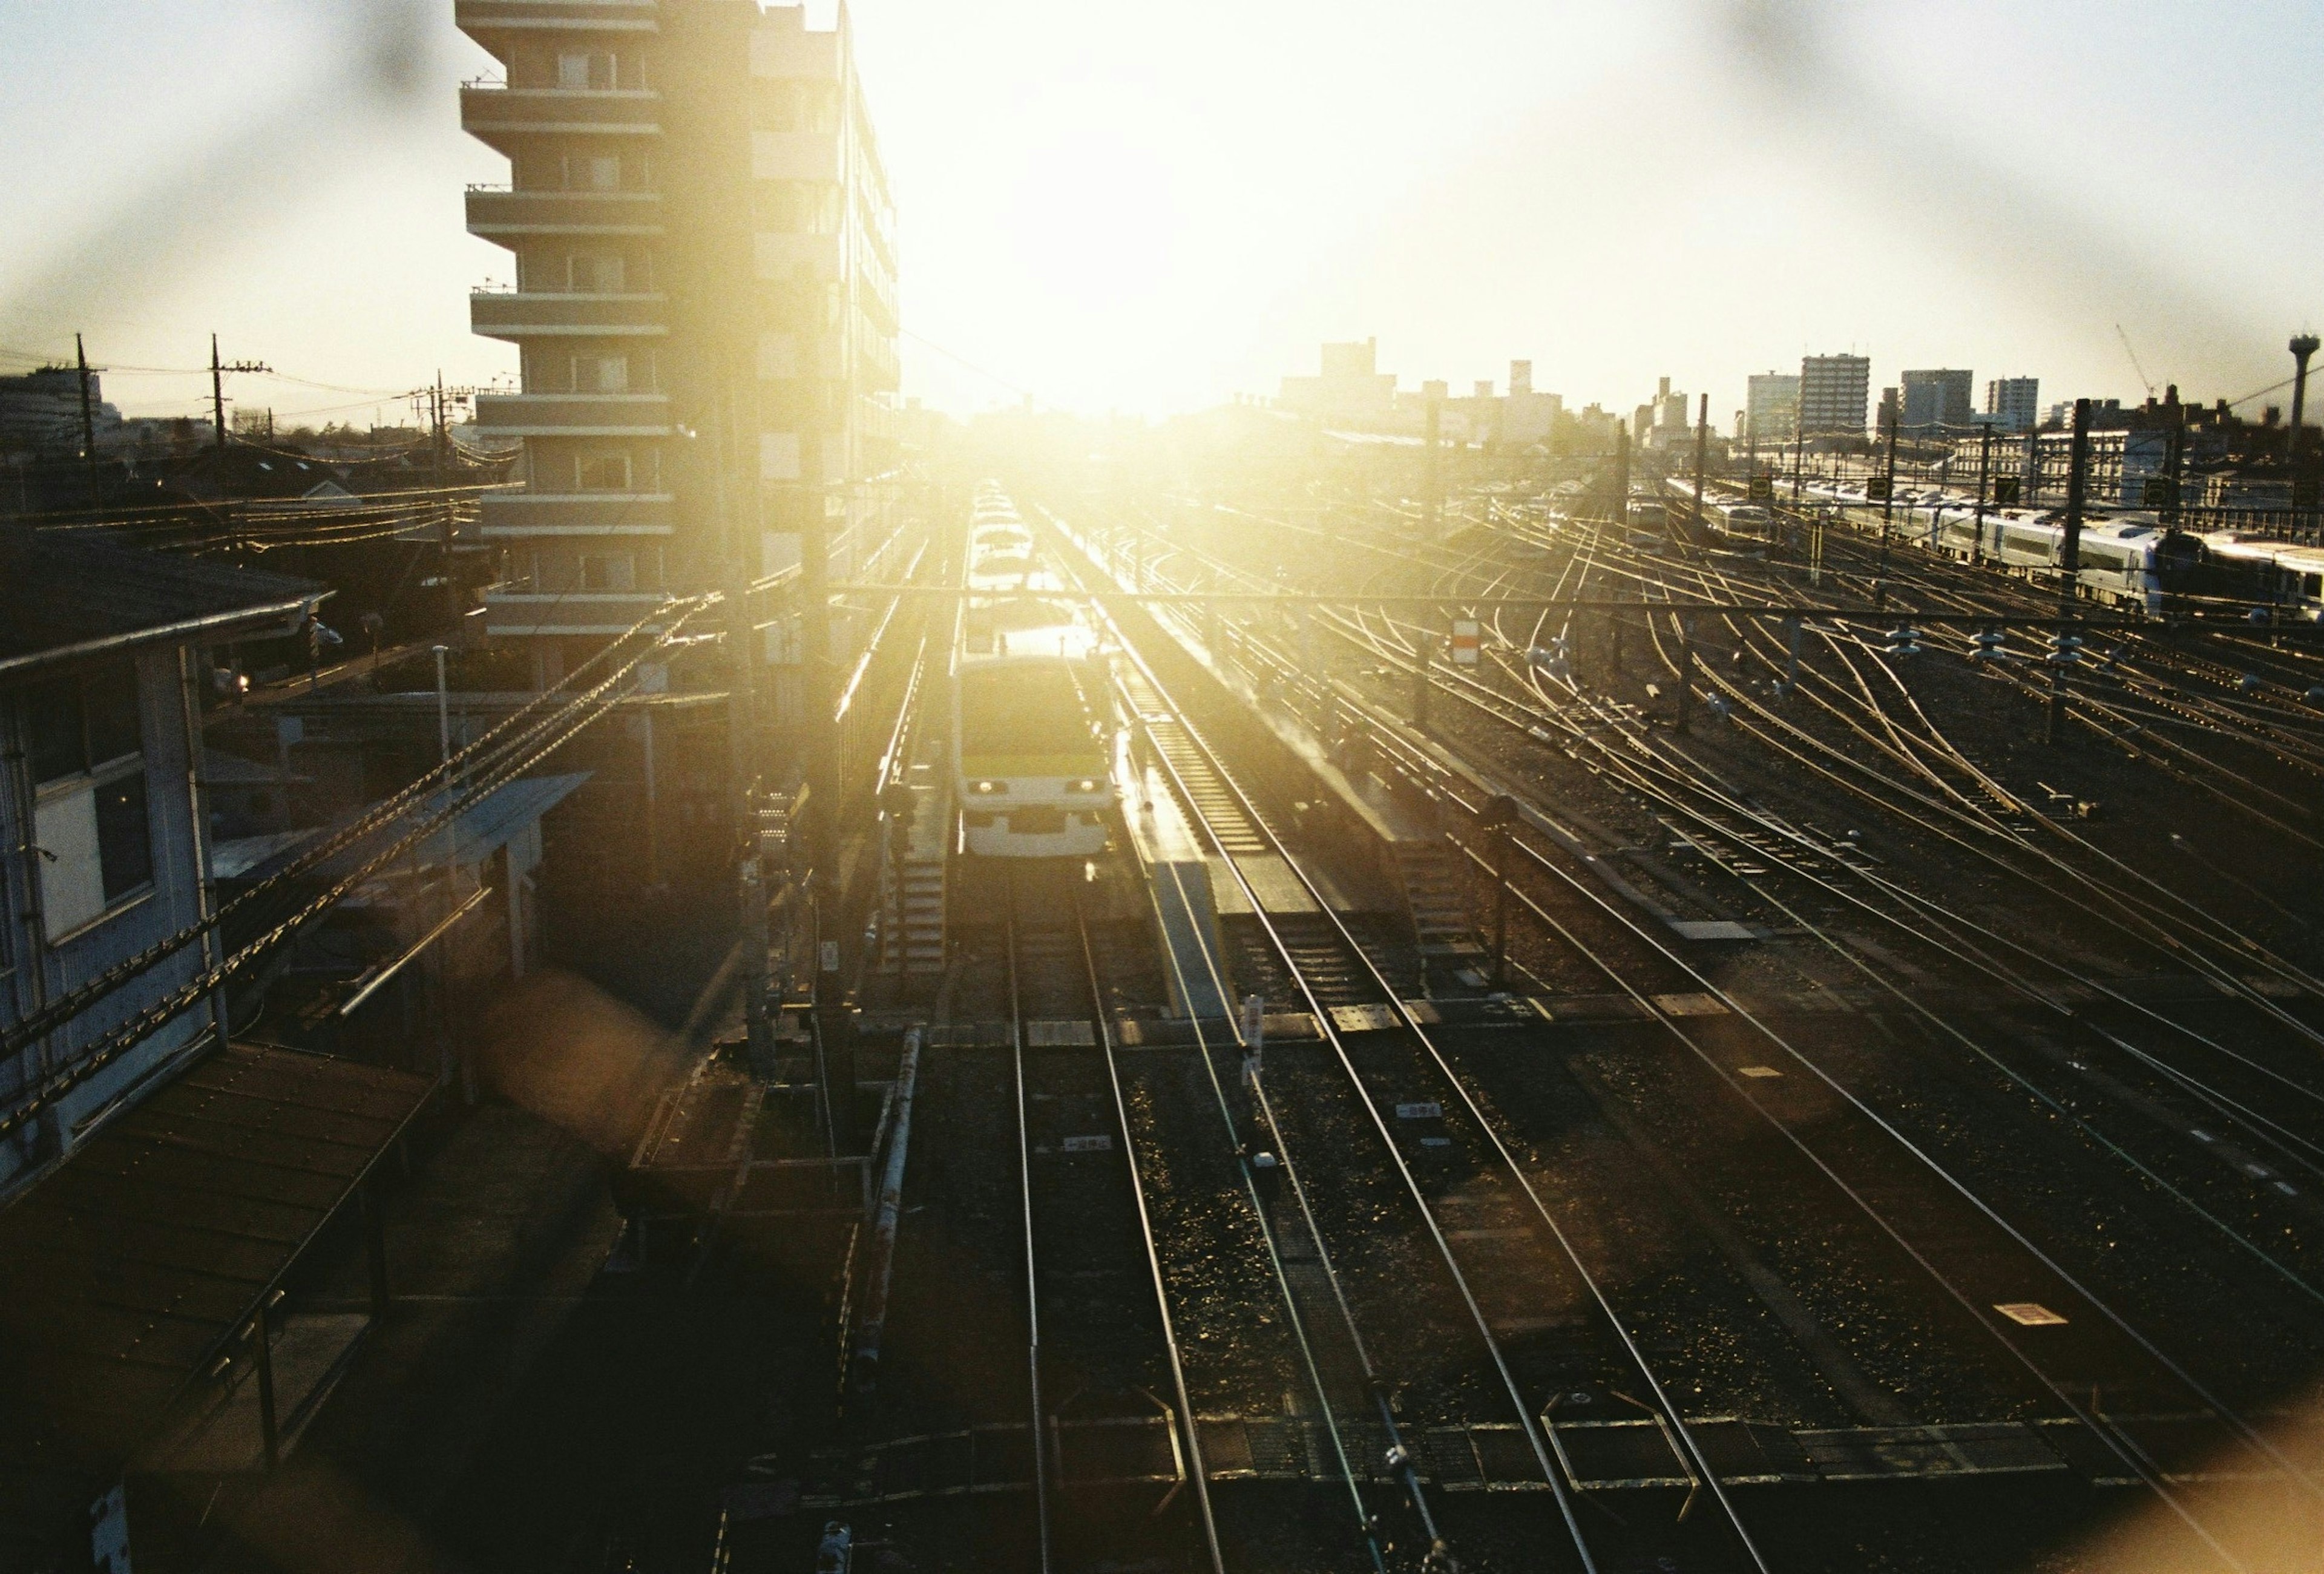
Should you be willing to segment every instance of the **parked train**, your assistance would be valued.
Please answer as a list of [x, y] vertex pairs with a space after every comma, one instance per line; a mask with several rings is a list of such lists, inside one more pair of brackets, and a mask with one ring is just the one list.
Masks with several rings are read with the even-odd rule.
[[[2105, 510], [2086, 515], [2079, 539], [2077, 581], [2083, 597], [2155, 615], [2207, 602], [2271, 607], [2278, 618], [2324, 621], [2324, 549], [2221, 531], [2200, 534], [2172, 530], [2152, 511]], [[1975, 499], [1941, 491], [1898, 489], [1888, 520], [1898, 539], [1955, 557], [2023, 571], [2054, 571], [2063, 559], [2064, 516], [2061, 508], [1986, 508], [1980, 520]], [[1883, 505], [1868, 498], [1864, 483], [1818, 480], [1804, 485], [1806, 501], [1834, 510], [1858, 528], [1877, 529]], [[1758, 541], [1775, 527], [1767, 510], [1712, 497], [1704, 510], [1707, 530]], [[1692, 482], [1673, 479], [1668, 484], [1682, 499], [1692, 499]]]
[[990, 486], [980, 490], [971, 523], [964, 575], [950, 665], [951, 753], [964, 851], [981, 857], [1027, 858], [1091, 857], [1105, 851], [1120, 803], [1113, 769], [1118, 709], [1109, 658], [1082, 604], [1061, 595], [1065, 588], [1006, 496]]

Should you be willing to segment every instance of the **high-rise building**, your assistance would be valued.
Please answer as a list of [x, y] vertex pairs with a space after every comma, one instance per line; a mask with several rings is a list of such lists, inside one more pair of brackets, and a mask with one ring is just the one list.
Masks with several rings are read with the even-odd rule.
[[1843, 354], [1803, 357], [1799, 391], [1799, 419], [1802, 431], [1808, 436], [1862, 436], [1865, 432], [1870, 385], [1868, 357]]
[[1771, 372], [1748, 376], [1745, 437], [1758, 443], [1777, 443], [1789, 441], [1796, 435], [1801, 382], [1799, 376]]
[[456, 24], [500, 61], [504, 80], [462, 89], [463, 126], [511, 160], [510, 186], [468, 191], [467, 229], [511, 251], [516, 287], [472, 297], [473, 330], [520, 346], [522, 391], [478, 397], [479, 428], [523, 440], [522, 490], [483, 503], [483, 534], [510, 549], [504, 584], [486, 597], [487, 633], [529, 649], [542, 682], [647, 614], [663, 596], [774, 572], [798, 561], [803, 529], [822, 533], [835, 578], [871, 573], [892, 538], [890, 409], [898, 380], [893, 210], [845, 29], [809, 30], [803, 7], [721, 0], [456, 0]]
[[1941, 428], [1968, 427], [1974, 418], [1972, 373], [1966, 369], [1905, 370], [1901, 375], [1903, 431], [1909, 435], [1936, 435]]
[[1989, 380], [1987, 384], [1985, 416], [2001, 428], [2016, 432], [2033, 431], [2039, 421], [2039, 380], [2033, 377], [2015, 377]]

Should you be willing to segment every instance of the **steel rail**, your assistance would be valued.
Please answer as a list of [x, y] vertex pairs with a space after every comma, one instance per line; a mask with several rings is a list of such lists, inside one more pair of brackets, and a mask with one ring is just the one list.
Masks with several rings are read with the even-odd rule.
[[[1683, 1413], [1673, 1402], [1607, 1293], [1464, 1081], [1300, 863], [1267, 823], [1213, 748], [1181, 710], [1179, 723], [1242, 812], [1298, 880], [1351, 955], [1370, 976], [1406, 1030], [1418, 1043], [1518, 1186], [1655, 1396], [1665, 1422], [1683, 1444], [1688, 1468], [1710, 1488], [1745, 1555], [1755, 1568], [1767, 1574], [1767, 1563]], [[1403, 1178], [1449, 1267], [1526, 1425], [1526, 1429], [1564, 1509], [1566, 1495], [1498, 1342], [1416, 1177], [1406, 1163], [1370, 1089], [1366, 1086], [1328, 1009], [1321, 1004], [1248, 878], [1229, 860], [1256, 916], [1316, 1018]], [[1586, 1567], [1595, 1566], [1569, 1509], [1569, 1522]], [[1169, 693], [1146, 671], [1166, 700]]]
[[[1264, 900], [1231, 857], [1223, 860], [1250, 904], [1259, 923], [1333, 1052], [1418, 1214], [1472, 1321], [1511, 1403], [1585, 1571], [1596, 1574], [1597, 1565], [1575, 1512], [1572, 1492], [1544, 1437], [1488, 1319], [1417, 1179], [1401, 1154], [1371, 1092], [1364, 1084], [1337, 1026], [1265, 907]], [[1305, 882], [1305, 879], [1218, 759], [1124, 633], [1122, 652], [1176, 714], [1176, 725], [1253, 826]], [[1212, 842], [1223, 853], [1223, 843], [1174, 763], [1159, 750], [1157, 759]], [[1342, 929], [1342, 937], [1357, 957], [1363, 957], [1362, 948]], [[1409, 1022], [1399, 999], [1395, 1008]], [[1318, 898], [1319, 906], [1328, 914], [1329, 904]], [[1395, 1001], [1395, 990], [1383, 991]]]
[[[1189, 1015], [1196, 1046], [1229, 1139], [1286, 1316], [1323, 1417], [1331, 1447], [1376, 1570], [1386, 1570], [1374, 1518], [1364, 1503], [1362, 1486], [1354, 1470], [1310, 1334], [1289, 1281], [1263, 1201], [1212, 1052], [1212, 1044], [1200, 1017]], [[1307, 1203], [1296, 1162], [1277, 1133], [1276, 1152], [1298, 1200], [1323, 1271], [1373, 1394], [1381, 1392], [1340, 1281]], [[1204, 963], [1220, 999], [1227, 1000], [1231, 994], [1205, 936], [1203, 945]], [[1185, 972], [1175, 951], [1165, 948], [1182, 999], [1187, 998]], [[1174, 868], [1169, 874], [1182, 903], [1191, 906], [1195, 898]], [[1407, 1484], [1425, 1517], [1427, 1513], [1415, 1477]], [[1385, 1416], [1390, 1438], [1401, 1442], [1392, 1413]]]
[[1017, 1136], [1027, 1306], [1031, 1459], [1034, 1477], [1038, 1574], [1049, 1574], [1052, 1565], [1047, 1422], [1041, 1379], [1040, 1298], [1034, 1229], [1033, 1188], [1025, 1064], [1027, 1045], [1019, 971], [1015, 881], [1010, 879], [1006, 934]]
[[1147, 1260], [1188, 1459], [1206, 1553], [1213, 1574], [1226, 1574], [1197, 1425], [1176, 1332], [1166, 1279], [1148, 1205], [1144, 1178], [1130, 1122], [1116, 1054], [1112, 1026], [1104, 1008], [1105, 993], [1078, 891], [1074, 897], [1074, 926], [1092, 1000], [1091, 1018], [1104, 1064], [1137, 1212], [1141, 1245]]

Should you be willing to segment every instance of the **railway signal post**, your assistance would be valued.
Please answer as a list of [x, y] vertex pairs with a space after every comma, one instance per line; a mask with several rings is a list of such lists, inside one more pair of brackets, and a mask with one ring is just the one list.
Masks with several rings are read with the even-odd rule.
[[1513, 861], [1512, 832], [1518, 815], [1516, 801], [1505, 795], [1497, 795], [1487, 802], [1479, 813], [1479, 824], [1494, 833], [1495, 849], [1494, 859], [1495, 898], [1491, 981], [1495, 990], [1506, 990], [1509, 894]]
[[[2070, 618], [2076, 608], [2080, 566], [2080, 541], [2084, 512], [2089, 446], [2089, 400], [2086, 398], [2076, 400], [2071, 429], [2066, 511], [2060, 549], [2060, 615]], [[2057, 650], [2052, 658], [2052, 686], [2044, 741], [2052, 747], [2062, 742], [2067, 699], [2067, 671], [2077, 640], [2069, 645], [2070, 633], [2061, 626]]]

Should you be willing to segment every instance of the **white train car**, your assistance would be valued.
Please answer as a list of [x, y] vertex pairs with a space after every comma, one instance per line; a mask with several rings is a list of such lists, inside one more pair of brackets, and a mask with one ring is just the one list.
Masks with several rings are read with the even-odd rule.
[[1105, 851], [1120, 804], [1113, 771], [1118, 713], [1109, 658], [1081, 605], [1060, 595], [1063, 587], [1011, 510], [1004, 520], [995, 514], [973, 525], [964, 596], [956, 624], [950, 672], [951, 750], [964, 852], [995, 858], [1088, 858]]

